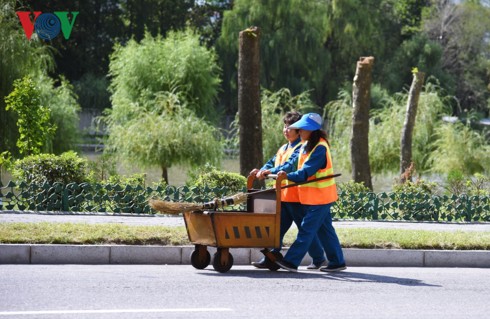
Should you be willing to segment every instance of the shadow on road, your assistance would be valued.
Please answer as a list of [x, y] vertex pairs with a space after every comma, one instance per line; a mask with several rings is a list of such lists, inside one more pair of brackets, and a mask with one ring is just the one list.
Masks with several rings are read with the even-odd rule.
[[205, 269], [201, 274], [206, 276], [227, 277], [248, 277], [258, 279], [276, 279], [280, 278], [295, 279], [322, 279], [342, 281], [357, 282], [362, 283], [364, 282], [390, 284], [394, 284], [406, 286], [429, 287], [442, 287], [438, 285], [429, 284], [417, 279], [374, 274], [355, 272], [347, 270], [347, 271], [333, 273], [329, 273], [317, 271], [300, 271], [296, 273], [288, 272], [280, 270], [276, 271], [253, 269], [252, 270], [232, 269], [228, 272], [224, 273], [219, 273], [211, 269]]

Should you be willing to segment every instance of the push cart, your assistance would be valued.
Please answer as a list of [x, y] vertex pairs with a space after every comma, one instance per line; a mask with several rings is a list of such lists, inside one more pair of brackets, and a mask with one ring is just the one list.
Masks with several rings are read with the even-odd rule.
[[217, 271], [223, 273], [229, 271], [233, 265], [233, 258], [229, 248], [264, 248], [260, 251], [266, 256], [267, 268], [275, 272], [279, 267], [275, 264], [275, 260], [282, 259], [282, 254], [272, 252], [268, 248], [280, 248], [281, 199], [281, 181], [285, 178], [274, 176], [276, 187], [267, 192], [253, 189], [254, 176], [249, 176], [247, 182], [247, 194], [246, 211], [188, 211], [183, 214], [188, 235], [190, 242], [195, 245], [195, 249], [191, 254], [191, 265], [197, 269], [205, 269], [211, 262], [211, 257], [207, 247], [209, 246], [218, 248], [212, 259], [213, 268]]

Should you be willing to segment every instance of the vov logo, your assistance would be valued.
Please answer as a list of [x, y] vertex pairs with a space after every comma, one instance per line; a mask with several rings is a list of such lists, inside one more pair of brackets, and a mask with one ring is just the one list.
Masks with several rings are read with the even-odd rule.
[[27, 38], [30, 40], [33, 33], [35, 31], [39, 38], [43, 40], [51, 40], [57, 37], [61, 31], [65, 39], [68, 40], [71, 34], [75, 22], [79, 12], [71, 12], [72, 17], [70, 23], [68, 16], [69, 12], [42, 13], [41, 11], [34, 11], [34, 20], [31, 20], [31, 12], [27, 11], [16, 11]]

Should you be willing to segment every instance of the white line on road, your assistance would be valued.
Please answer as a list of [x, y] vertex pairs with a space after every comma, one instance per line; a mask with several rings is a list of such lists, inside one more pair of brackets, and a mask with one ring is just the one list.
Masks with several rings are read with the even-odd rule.
[[95, 314], [118, 313], [152, 313], [175, 312], [216, 312], [233, 311], [229, 308], [169, 308], [167, 309], [123, 309], [89, 310], [56, 310], [34, 311], [12, 311], [0, 312], [0, 316], [27, 315], [44, 315], [57, 314], [61, 315], [66, 314]]

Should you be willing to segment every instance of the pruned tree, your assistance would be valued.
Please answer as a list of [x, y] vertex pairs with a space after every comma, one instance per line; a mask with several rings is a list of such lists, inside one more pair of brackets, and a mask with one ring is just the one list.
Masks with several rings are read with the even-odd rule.
[[374, 57], [361, 57], [357, 64], [356, 72], [354, 77], [353, 84], [352, 101], [353, 105], [352, 122], [352, 135], [350, 143], [352, 168], [352, 178], [355, 182], [362, 183], [371, 190], [373, 189], [371, 178], [371, 173], [369, 159], [369, 120], [370, 98], [370, 88], [372, 80], [372, 72], [374, 61]]
[[405, 182], [408, 176], [403, 174], [409, 168], [412, 162], [412, 143], [413, 129], [414, 129], [419, 99], [425, 77], [425, 73], [414, 70], [413, 73], [413, 80], [409, 92], [406, 110], [406, 114], [401, 137], [400, 167], [401, 183]]
[[240, 173], [246, 177], [253, 168], [261, 167], [263, 163], [262, 146], [262, 127], [260, 97], [259, 73], [260, 69], [260, 54], [259, 50], [260, 32], [259, 28], [252, 27], [240, 32], [239, 37], [238, 84], [238, 103], [239, 125], [240, 165]]

